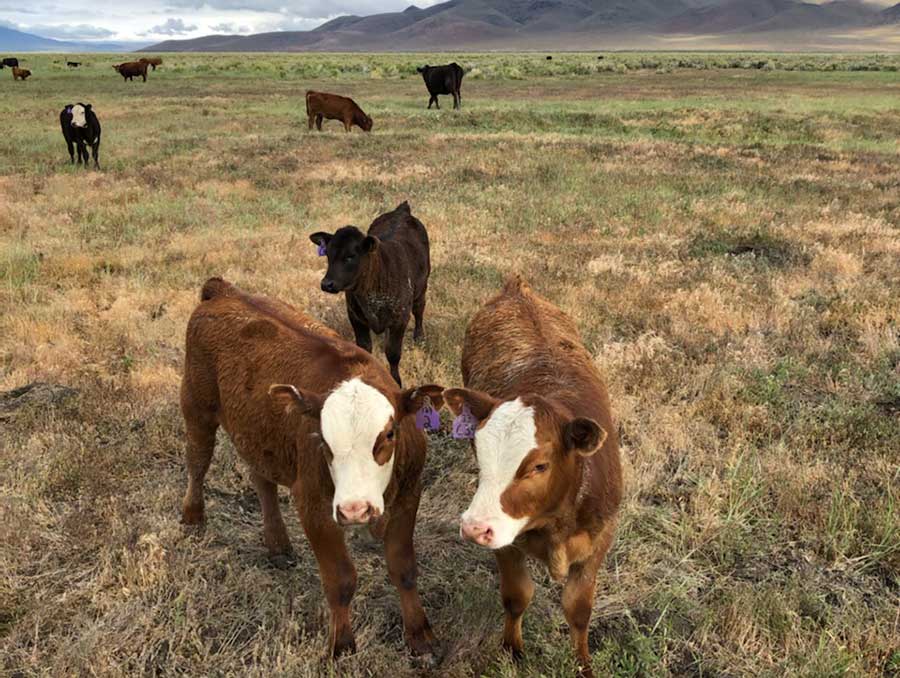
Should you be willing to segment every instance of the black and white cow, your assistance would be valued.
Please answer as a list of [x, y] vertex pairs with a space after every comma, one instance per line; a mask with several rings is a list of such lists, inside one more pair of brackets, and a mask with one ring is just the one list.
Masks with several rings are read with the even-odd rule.
[[17, 58], [9, 57], [11, 58], [3, 58], [0, 62], [0, 69], [1, 69], [7, 66], [12, 67], [19, 67], [19, 62]]
[[465, 72], [456, 62], [447, 65], [418, 67], [417, 71], [422, 75], [430, 96], [428, 107], [430, 109], [433, 103], [440, 109], [437, 95], [452, 95], [454, 100], [454, 109], [459, 109], [461, 105], [460, 87]]
[[90, 104], [79, 104], [68, 105], [60, 112], [60, 124], [68, 149], [72, 163], [76, 163], [75, 154], [75, 149], [77, 145], [78, 155], [78, 164], [84, 163], [86, 169], [89, 158], [88, 146], [92, 150], [95, 169], [99, 169], [99, 150], [101, 135], [101, 127], [99, 121]]

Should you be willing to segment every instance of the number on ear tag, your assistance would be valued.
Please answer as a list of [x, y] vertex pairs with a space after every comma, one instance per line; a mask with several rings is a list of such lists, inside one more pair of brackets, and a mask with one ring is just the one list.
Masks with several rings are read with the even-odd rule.
[[478, 423], [477, 419], [471, 413], [467, 405], [464, 405], [461, 414], [454, 419], [452, 426], [452, 437], [459, 440], [468, 439], [474, 439], [476, 430]]
[[437, 411], [430, 405], [425, 405], [416, 413], [416, 426], [419, 430], [436, 431], [440, 429], [440, 417]]

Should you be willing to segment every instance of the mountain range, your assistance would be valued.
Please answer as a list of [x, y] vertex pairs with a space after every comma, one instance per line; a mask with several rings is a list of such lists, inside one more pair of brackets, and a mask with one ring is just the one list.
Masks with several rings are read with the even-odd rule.
[[214, 35], [188, 40], [169, 40], [146, 49], [156, 51], [406, 51], [478, 49], [563, 49], [765, 47], [776, 49], [846, 48], [865, 49], [900, 49], [900, 3], [888, 8], [858, 0], [838, 0], [817, 4], [793, 0], [451, 0], [425, 8], [411, 6], [402, 11], [364, 16], [340, 16], [310, 31], [264, 33], [246, 36]]
[[62, 41], [48, 38], [20, 31], [0, 25], [0, 51], [7, 53], [30, 52], [52, 52], [56, 53], [73, 52], [77, 53], [104, 52], [125, 52], [134, 50], [146, 45], [148, 43], [105, 42], [84, 42]]

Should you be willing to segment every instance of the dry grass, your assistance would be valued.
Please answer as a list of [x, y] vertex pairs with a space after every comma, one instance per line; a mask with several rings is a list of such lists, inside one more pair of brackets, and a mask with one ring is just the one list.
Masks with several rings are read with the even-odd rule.
[[[403, 647], [397, 603], [377, 546], [362, 532], [349, 537], [361, 577], [354, 613], [360, 652], [334, 666], [326, 663], [326, 615], [312, 556], [295, 519], [288, 518], [301, 563], [288, 573], [266, 567], [258, 507], [233, 448], [223, 437], [209, 477], [208, 527], [199, 535], [181, 531], [178, 508], [184, 481], [177, 396], [184, 326], [204, 279], [213, 274], [296, 303], [350, 337], [342, 302], [317, 291], [323, 266], [306, 234], [369, 220], [407, 198], [432, 233], [434, 266], [423, 347], [408, 342], [401, 367], [407, 381], [459, 384], [459, 349], [466, 321], [508, 272], [520, 271], [575, 318], [608, 381], [621, 431], [628, 490], [619, 537], [599, 588], [590, 643], [599, 675], [895, 675], [900, 669], [900, 504], [900, 160], [900, 81], [896, 73], [640, 72], [507, 81], [485, 77], [464, 85], [464, 111], [426, 111], [422, 84], [413, 79], [300, 80], [268, 72], [265, 57], [246, 57], [226, 78], [191, 69], [157, 71], [147, 84], [124, 84], [111, 71], [48, 71], [23, 84], [0, 80], [5, 131], [0, 157], [0, 391], [38, 380], [74, 386], [79, 395], [56, 406], [30, 406], [0, 424], [0, 672], [16, 675], [416, 675]], [[458, 542], [456, 519], [473, 491], [476, 471], [468, 449], [438, 435], [431, 446], [417, 536], [423, 600], [447, 652], [439, 676], [517, 675], [498, 649], [501, 609], [491, 555]], [[566, 675], [572, 667], [556, 585], [537, 569], [538, 592], [524, 627], [530, 652], [520, 675]], [[350, 93], [376, 118], [374, 134], [306, 133], [301, 92], [307, 87]], [[91, 100], [104, 125], [101, 173], [70, 170], [56, 119], [62, 104]], [[190, 57], [197, 66], [220, 57]]]

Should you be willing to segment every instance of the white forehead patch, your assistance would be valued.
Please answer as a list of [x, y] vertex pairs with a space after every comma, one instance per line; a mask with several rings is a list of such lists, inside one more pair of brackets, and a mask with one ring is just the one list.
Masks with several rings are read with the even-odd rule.
[[72, 125], [78, 127], [86, 127], [86, 115], [84, 106], [77, 104], [71, 108], [72, 121]]
[[381, 392], [356, 378], [341, 383], [324, 401], [320, 417], [322, 434], [332, 453], [333, 458], [329, 467], [335, 487], [333, 510], [341, 503], [360, 501], [368, 502], [380, 512], [384, 510], [384, 494], [390, 481], [394, 460], [393, 454], [385, 465], [378, 465], [374, 458], [373, 449], [377, 438], [394, 414], [394, 407]]
[[500, 500], [503, 493], [513, 480], [522, 460], [537, 446], [534, 408], [525, 406], [519, 398], [513, 401], [506, 402], [497, 407], [484, 425], [476, 433], [475, 442], [479, 472], [479, 482], [477, 491], [469, 507], [462, 517], [464, 521], [469, 520], [488, 524], [495, 533], [491, 548], [501, 548], [510, 544], [528, 522], [528, 517], [513, 518], [504, 512]]

